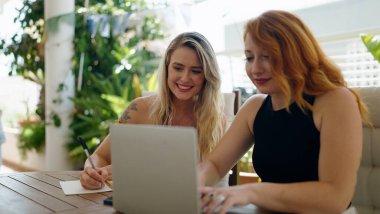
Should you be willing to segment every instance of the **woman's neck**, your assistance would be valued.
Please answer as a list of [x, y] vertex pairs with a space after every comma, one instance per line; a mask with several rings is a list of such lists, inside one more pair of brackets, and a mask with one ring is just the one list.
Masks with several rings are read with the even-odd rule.
[[182, 100], [174, 99], [173, 102], [173, 110], [174, 108], [176, 112], [186, 113], [193, 112], [194, 110], [194, 101], [192, 100]]
[[194, 103], [192, 100], [186, 101], [178, 100], [174, 100], [173, 103], [174, 114], [173, 121], [172, 120], [173, 125], [184, 126], [191, 126], [195, 127], [196, 122], [195, 118], [194, 109]]
[[272, 105], [272, 109], [275, 111], [286, 108], [287, 107], [286, 104], [286, 100], [284, 95], [282, 94], [270, 94], [271, 98]]

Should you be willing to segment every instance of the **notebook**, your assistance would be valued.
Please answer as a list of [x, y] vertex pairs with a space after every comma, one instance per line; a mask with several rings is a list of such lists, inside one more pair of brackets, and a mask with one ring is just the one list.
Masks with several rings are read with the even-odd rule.
[[[110, 131], [111, 137], [111, 151], [113, 178], [113, 193], [112, 202], [115, 209], [120, 212], [131, 214], [155, 214], [159, 213], [172, 214], [194, 214], [201, 213], [200, 200], [200, 195], [198, 192], [197, 163], [198, 165], [197, 138], [196, 129], [190, 128], [167, 126], [139, 125], [123, 124], [113, 124]], [[257, 214], [268, 213], [259, 209], [253, 205], [237, 207], [231, 208], [227, 213], [244, 213]]]
[[124, 213], [133, 214], [139, 214], [162, 213], [169, 214], [173, 213], [193, 214], [200, 213], [200, 204], [199, 195], [197, 189], [197, 166], [198, 160], [196, 144], [197, 140], [197, 134], [194, 128], [186, 128], [169, 126], [117, 124], [111, 126], [111, 151], [113, 178], [113, 205], [116, 210]]

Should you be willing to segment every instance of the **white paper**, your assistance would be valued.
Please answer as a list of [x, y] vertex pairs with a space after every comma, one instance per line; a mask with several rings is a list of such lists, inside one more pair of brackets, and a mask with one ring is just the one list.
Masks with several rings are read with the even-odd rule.
[[79, 180], [74, 180], [72, 181], [60, 181], [60, 184], [65, 195], [81, 194], [94, 193], [111, 191], [113, 190], [106, 185], [105, 184], [103, 188], [95, 190], [90, 190], [83, 188]]

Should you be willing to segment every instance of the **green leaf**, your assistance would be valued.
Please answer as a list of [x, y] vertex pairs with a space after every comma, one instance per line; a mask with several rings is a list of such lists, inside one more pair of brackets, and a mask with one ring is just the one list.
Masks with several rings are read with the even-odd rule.
[[155, 71], [148, 80], [147, 83], [146, 90], [149, 91], [156, 91], [158, 88], [158, 73], [159, 72]]
[[361, 38], [364, 44], [367, 48], [368, 51], [374, 56], [375, 60], [377, 60], [380, 64], [380, 37], [379, 35], [363, 34], [362, 33]]
[[[87, 142], [91, 143], [91, 149], [95, 149], [98, 144], [108, 133], [108, 127], [121, 113], [129, 102], [139, 96], [143, 89], [153, 89], [156, 76], [153, 72], [158, 69], [158, 62], [150, 63], [158, 58], [154, 53], [150, 52], [148, 47], [151, 40], [162, 39], [163, 34], [160, 28], [160, 23], [156, 16], [142, 17], [136, 25], [128, 26], [124, 33], [116, 35], [111, 34], [108, 38], [100, 36], [98, 32], [94, 37], [89, 33], [85, 17], [92, 14], [103, 14], [112, 15], [121, 14], [126, 12], [135, 13], [149, 9], [144, 0], [117, 1], [109, 0], [90, 1], [88, 9], [84, 10], [83, 1], [75, 1], [76, 12], [61, 15], [44, 21], [44, 0], [24, 0], [15, 19], [19, 22], [25, 33], [12, 35], [10, 40], [0, 40], [0, 52], [13, 60], [8, 75], [17, 75], [41, 85], [41, 97], [36, 111], [45, 125], [44, 93], [45, 77], [43, 46], [45, 39], [45, 32], [56, 31], [61, 22], [72, 24], [75, 28], [75, 37], [73, 43], [74, 55], [72, 59], [72, 70], [77, 82], [79, 78], [80, 62], [81, 55], [83, 55], [83, 71], [80, 91], [76, 91], [75, 97], [70, 98], [74, 104], [73, 117], [70, 129], [72, 136], [67, 145], [72, 160], [79, 162], [85, 159], [82, 149], [76, 141], [77, 136], [85, 136]], [[32, 136], [29, 127], [25, 131], [25, 141], [34, 143], [28, 143], [21, 147], [27, 149], [40, 148], [34, 136], [40, 136], [42, 140], [37, 141], [44, 145], [45, 137], [34, 129]], [[61, 125], [60, 115], [56, 114], [51, 117], [46, 118], [57, 126]], [[67, 89], [62, 85], [56, 89], [59, 94]], [[60, 95], [54, 98], [56, 105], [60, 105]], [[117, 73], [115, 68], [120, 68]]]
[[101, 97], [106, 100], [110, 102], [111, 107], [113, 111], [117, 113], [117, 115], [121, 115], [123, 112], [125, 108], [128, 104], [125, 98], [118, 96], [110, 94], [102, 94]]
[[19, 142], [18, 147], [20, 150], [21, 156], [24, 160], [27, 156], [26, 155], [27, 151], [32, 150], [34, 150], [38, 152], [42, 151], [42, 149], [45, 143], [45, 125], [44, 121], [38, 120], [25, 120], [27, 121], [23, 121], [23, 123], [21, 126], [21, 132], [19, 136]]
[[52, 119], [55, 126], [56, 127], [60, 127], [61, 125], [61, 120], [58, 114], [54, 113], [53, 112], [50, 116], [51, 120]]

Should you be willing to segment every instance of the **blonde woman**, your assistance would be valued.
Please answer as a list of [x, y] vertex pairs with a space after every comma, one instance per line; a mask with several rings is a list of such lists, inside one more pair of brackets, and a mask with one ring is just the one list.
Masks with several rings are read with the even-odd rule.
[[[246, 73], [253, 83], [263, 94], [256, 95], [247, 100], [237, 114], [232, 124], [216, 148], [202, 162], [200, 168], [200, 180], [203, 197], [202, 203], [208, 213], [212, 213], [216, 207], [220, 208], [218, 213], [225, 213], [231, 206], [251, 204], [270, 210], [283, 213], [356, 213], [351, 203], [355, 187], [362, 149], [362, 122], [369, 123], [366, 109], [357, 93], [347, 87], [339, 68], [329, 60], [306, 25], [294, 14], [284, 11], [268, 11], [256, 18], [248, 21], [245, 27], [244, 40], [246, 63]], [[253, 144], [255, 144], [252, 159], [255, 170], [263, 182], [216, 189], [202, 186], [212, 184], [225, 175], [228, 171]]]
[[[134, 124], [148, 124], [195, 127], [198, 132], [198, 140], [200, 155], [200, 160], [213, 150], [217, 143], [221, 138], [225, 130], [225, 120], [223, 116], [223, 108], [224, 104], [220, 89], [221, 80], [215, 55], [211, 45], [203, 35], [195, 32], [188, 32], [178, 35], [169, 45], [163, 59], [161, 70], [158, 94], [156, 95], [138, 98], [133, 101], [127, 108], [119, 119], [119, 123]], [[110, 136], [108, 135], [100, 145], [91, 157], [97, 169], [93, 170], [87, 160], [80, 178], [82, 186], [89, 189], [97, 189], [102, 187], [106, 179], [112, 179], [112, 175], [110, 145]], [[227, 178], [219, 185], [227, 185]]]

